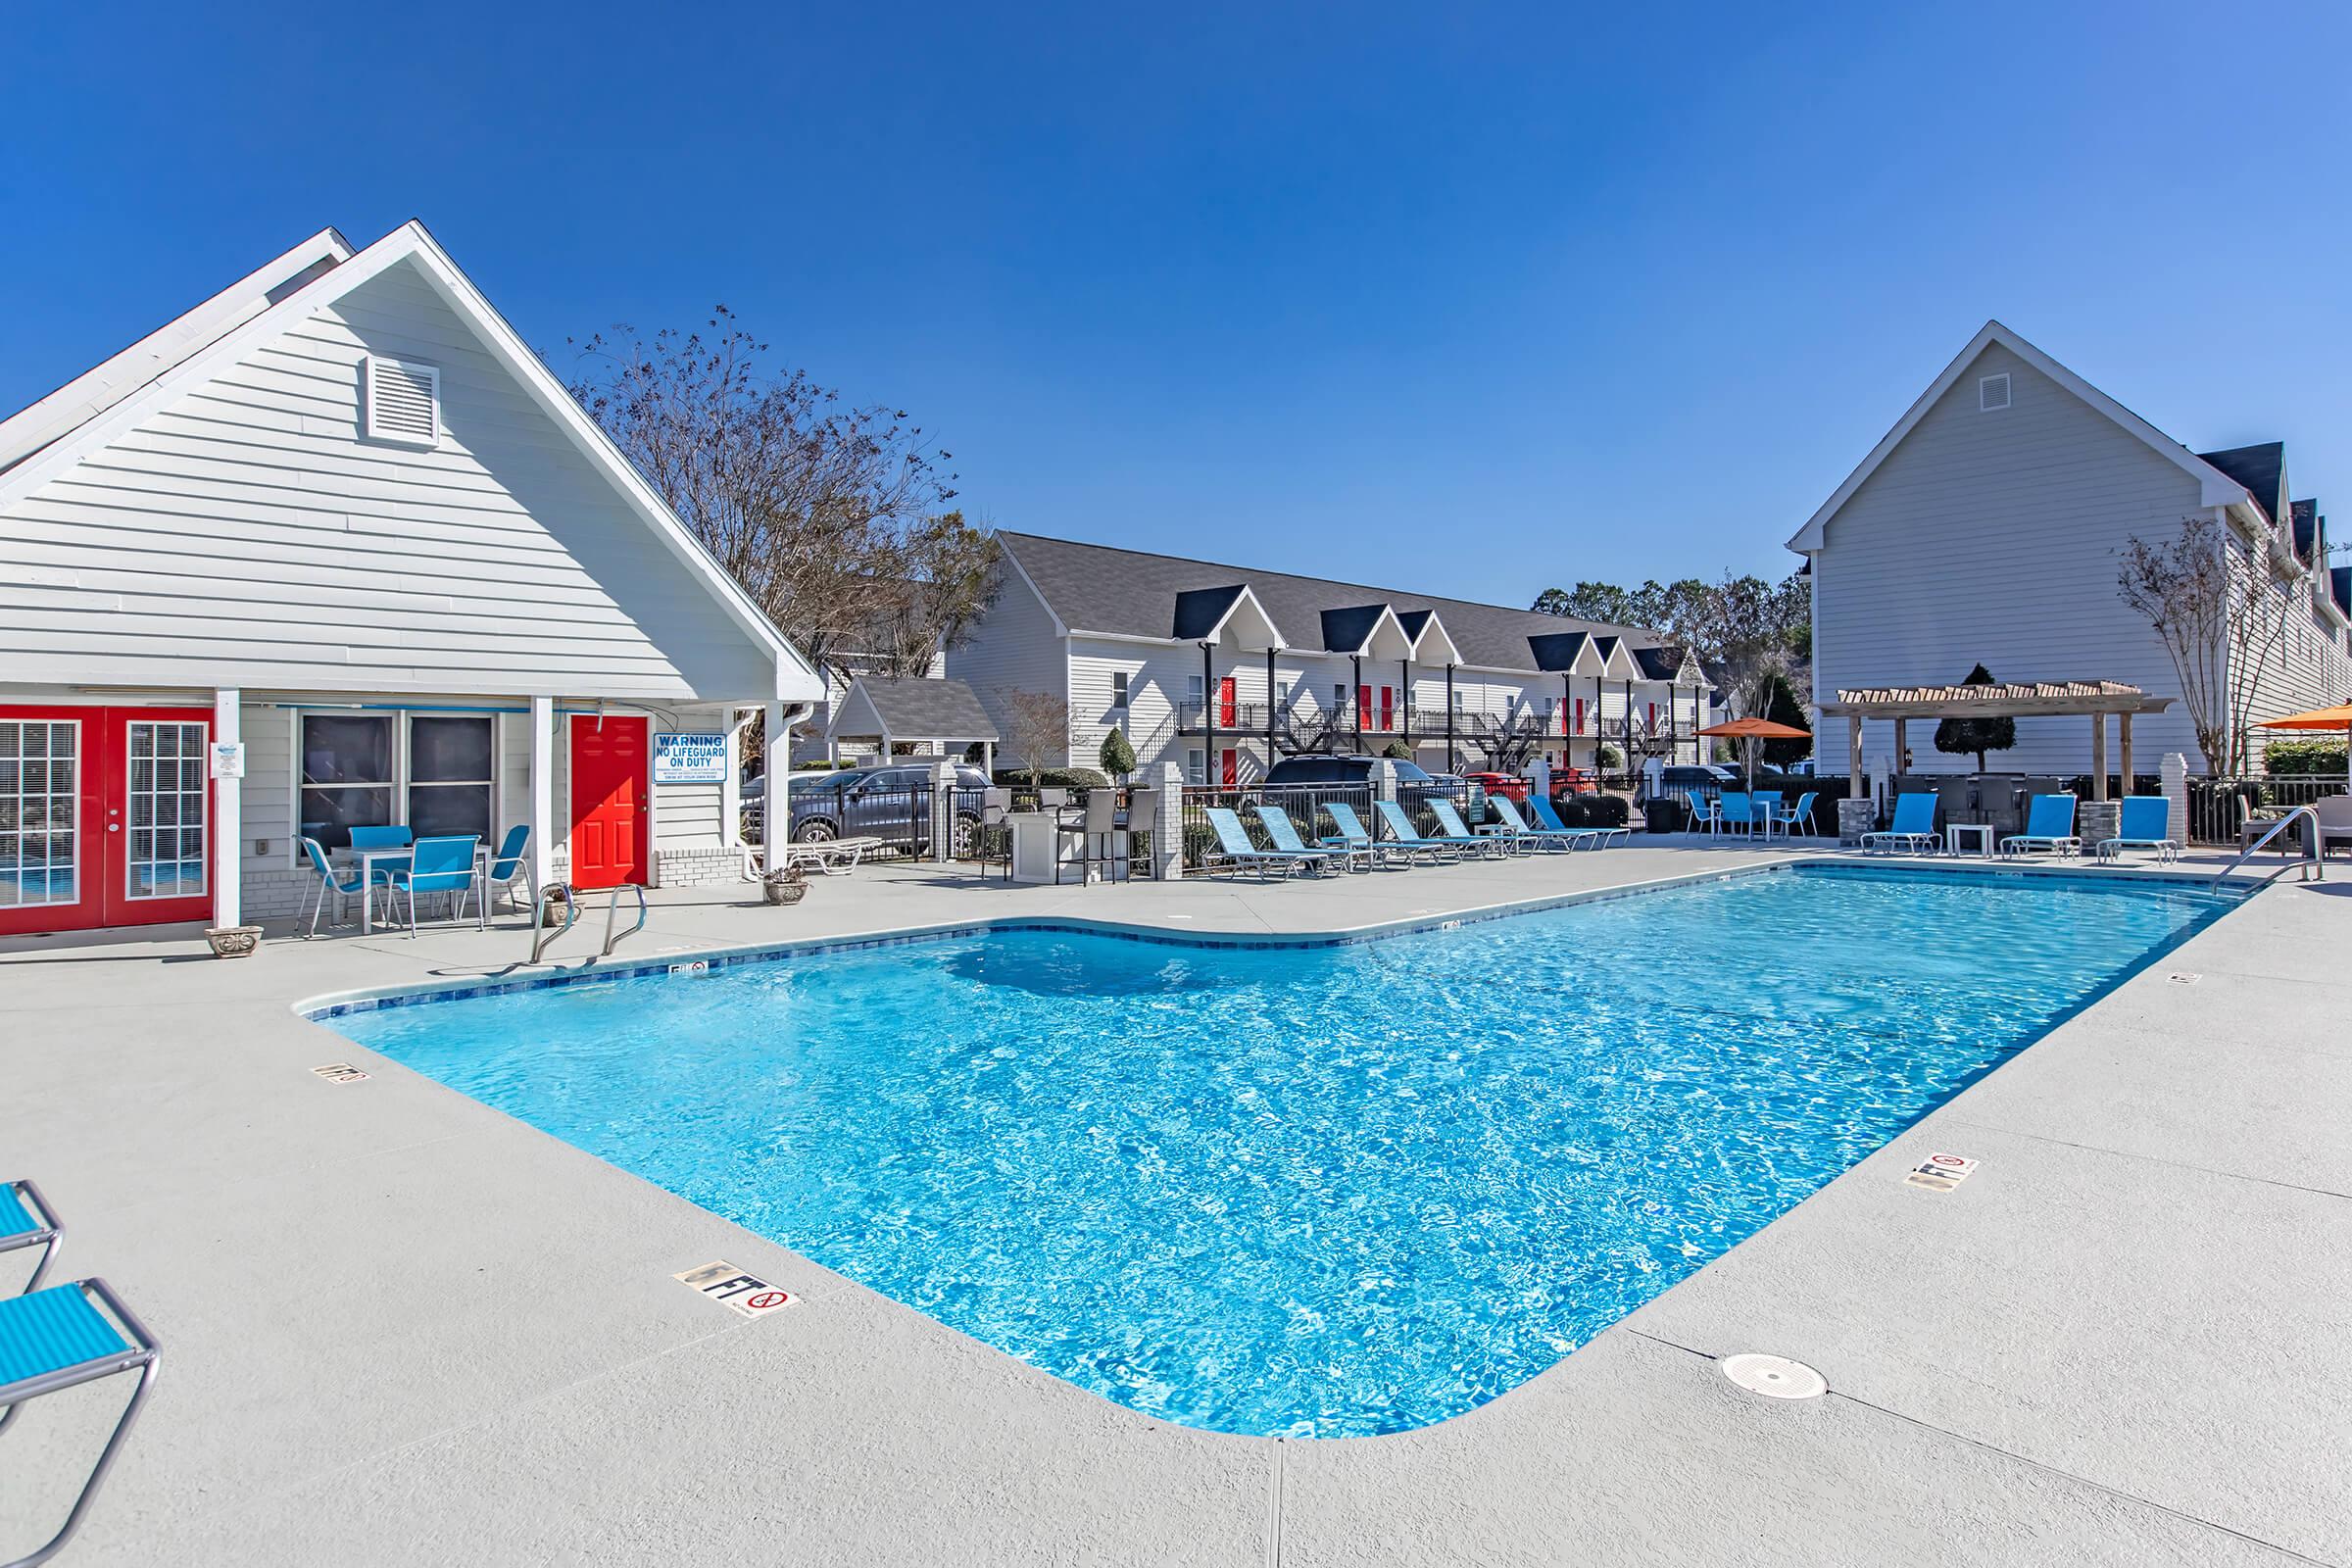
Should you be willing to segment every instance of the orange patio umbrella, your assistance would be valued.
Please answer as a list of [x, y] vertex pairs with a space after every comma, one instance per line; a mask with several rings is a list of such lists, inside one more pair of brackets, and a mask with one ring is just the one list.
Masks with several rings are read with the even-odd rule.
[[2346, 733], [2348, 747], [2352, 747], [2352, 702], [2259, 722], [2257, 728], [2325, 731], [2342, 731]]
[[[1695, 730], [1698, 736], [1729, 738], [1759, 742], [1770, 739], [1812, 739], [1811, 731], [1757, 717], [1742, 717]], [[1752, 793], [1755, 758], [1760, 747], [1742, 748], [1747, 765], [1747, 782]]]

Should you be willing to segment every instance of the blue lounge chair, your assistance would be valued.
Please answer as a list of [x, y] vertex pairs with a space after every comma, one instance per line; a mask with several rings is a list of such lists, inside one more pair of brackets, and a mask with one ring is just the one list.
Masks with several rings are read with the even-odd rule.
[[46, 1544], [9, 1564], [7, 1568], [31, 1568], [54, 1557], [76, 1531], [141, 1407], [160, 1356], [154, 1338], [101, 1279], [91, 1278], [0, 1300], [0, 1403], [11, 1417], [29, 1400], [136, 1368], [139, 1376], [132, 1394], [59, 1531]]
[[450, 897], [453, 919], [462, 913], [465, 896], [477, 888], [475, 860], [479, 844], [478, 835], [429, 837], [415, 842], [407, 864], [380, 871], [388, 906], [397, 914], [397, 895], [407, 896], [409, 928], [413, 937], [417, 933], [416, 895], [439, 893]]
[[1624, 839], [1630, 842], [1630, 827], [1567, 827], [1550, 801], [1532, 795], [1528, 804], [1541, 828], [1547, 833], [1565, 836], [1574, 848], [1606, 848], [1613, 839]]
[[1374, 807], [1390, 836], [1388, 841], [1396, 851], [1410, 855], [1428, 855], [1458, 859], [1465, 849], [1458, 840], [1423, 836], [1395, 801], [1374, 801]]
[[524, 882], [534, 907], [537, 900], [536, 876], [526, 853], [530, 830], [528, 824], [518, 824], [510, 828], [485, 870], [481, 896], [486, 899], [497, 893], [511, 896], [513, 885], [518, 879]]
[[1934, 853], [1940, 843], [1934, 825], [1937, 797], [1932, 793], [1907, 793], [1898, 797], [1893, 818], [1888, 829], [1866, 832], [1861, 837], [1860, 847], [1865, 851]]
[[2074, 831], [2077, 801], [2073, 794], [2033, 796], [2025, 832], [2001, 838], [1998, 848], [2001, 856], [2023, 856], [2038, 849], [2048, 849], [2069, 857], [2079, 857], [2082, 843]]
[[[63, 1239], [63, 1226], [33, 1183], [27, 1180], [0, 1183], [0, 1251], [10, 1251], [36, 1246], [43, 1248], [42, 1254], [22, 1290], [28, 1293], [37, 1289]], [[11, 1412], [0, 1415], [0, 1428], [4, 1428]]]
[[1755, 808], [1751, 796], [1742, 792], [1724, 791], [1720, 797], [1720, 831], [1728, 833], [1736, 829], [1742, 835], [1752, 838], [1756, 823]]
[[342, 898], [355, 894], [367, 896], [369, 890], [358, 870], [337, 870], [317, 839], [306, 836], [300, 840], [310, 867], [319, 879], [308, 935], [314, 937], [318, 936], [329, 891], [337, 896], [337, 913], [340, 920]]
[[1297, 857], [1302, 863], [1310, 863], [1319, 871], [1336, 859], [1346, 866], [1354, 858], [1348, 851], [1309, 847], [1303, 842], [1286, 809], [1280, 806], [1261, 803], [1252, 808], [1277, 852]]
[[1283, 878], [1313, 862], [1308, 857], [1276, 851], [1259, 850], [1250, 839], [1237, 814], [1229, 808], [1205, 808], [1204, 814], [1218, 840], [1216, 862], [1229, 870], [1237, 870], [1246, 865], [1254, 867], [1263, 879], [1272, 880], [1277, 870]]
[[1435, 837], [1462, 845], [1466, 853], [1473, 851], [1498, 858], [1510, 854], [1510, 845], [1499, 835], [1483, 835], [1472, 833], [1465, 823], [1451, 801], [1443, 797], [1431, 796], [1424, 803], [1438, 820], [1441, 830]]
[[2157, 852], [2159, 863], [2179, 860], [2182, 846], [2169, 836], [2169, 801], [2160, 796], [2139, 796], [2123, 799], [2118, 834], [2114, 837], [2099, 841], [2094, 847], [2097, 858], [2102, 860], [2116, 860], [2125, 849], [2152, 849]]
[[1515, 804], [1508, 797], [1493, 796], [1492, 803], [1501, 821], [1503, 835], [1532, 849], [1540, 848], [1558, 853], [1570, 852], [1575, 846], [1577, 834], [1564, 828], [1555, 830], [1532, 825], [1521, 815]]
[[1410, 864], [1410, 855], [1389, 842], [1373, 838], [1349, 804], [1340, 801], [1326, 801], [1321, 808], [1330, 816], [1336, 831], [1320, 837], [1318, 843], [1324, 847], [1342, 850], [1352, 858], [1360, 856], [1374, 868], [1396, 861]]

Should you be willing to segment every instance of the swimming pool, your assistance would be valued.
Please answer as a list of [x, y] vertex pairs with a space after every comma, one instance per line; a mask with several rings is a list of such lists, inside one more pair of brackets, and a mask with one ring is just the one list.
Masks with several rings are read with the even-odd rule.
[[1464, 1411], [1530, 1378], [1796, 1202], [2227, 906], [2149, 882], [1826, 866], [1778, 869], [1339, 946], [1236, 947], [1028, 927], [737, 965], [695, 980], [652, 976], [347, 1013], [327, 1020], [349, 1037], [1062, 1378], [1157, 1418], [1235, 1433], [1347, 1436], [1404, 1430]]

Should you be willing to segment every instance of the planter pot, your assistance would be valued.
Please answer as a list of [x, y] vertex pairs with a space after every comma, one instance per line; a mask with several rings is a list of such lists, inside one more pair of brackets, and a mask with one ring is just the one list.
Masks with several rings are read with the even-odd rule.
[[777, 873], [764, 878], [761, 883], [764, 900], [771, 906], [795, 906], [804, 899], [808, 890], [808, 883], [798, 873]]
[[208, 944], [216, 957], [229, 958], [248, 956], [258, 948], [262, 934], [262, 927], [247, 925], [227, 928], [211, 928], [205, 933]]

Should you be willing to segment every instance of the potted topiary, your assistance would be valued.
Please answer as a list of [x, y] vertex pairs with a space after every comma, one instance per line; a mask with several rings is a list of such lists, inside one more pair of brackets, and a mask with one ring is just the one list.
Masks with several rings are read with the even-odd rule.
[[797, 905], [805, 898], [808, 887], [805, 873], [801, 865], [796, 862], [780, 870], [768, 873], [762, 879], [762, 892], [766, 903], [772, 906], [786, 906]]

